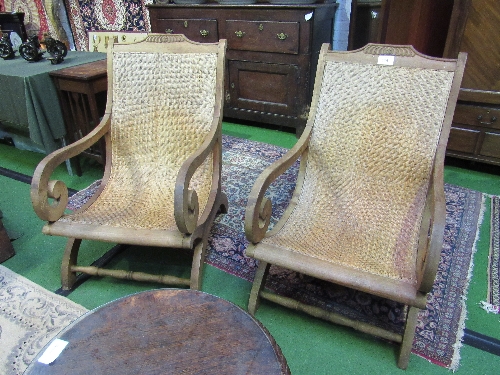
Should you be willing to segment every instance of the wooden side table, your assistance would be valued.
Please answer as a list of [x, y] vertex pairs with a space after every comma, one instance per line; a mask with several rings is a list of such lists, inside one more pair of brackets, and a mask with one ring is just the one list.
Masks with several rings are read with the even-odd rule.
[[[89, 63], [54, 71], [49, 73], [52, 78], [57, 89], [67, 131], [66, 140], [69, 143], [73, 143], [89, 133], [99, 124], [100, 119], [104, 113], [106, 100], [105, 95], [107, 91], [107, 63], [105, 59]], [[100, 140], [99, 142], [83, 154], [96, 160], [103, 164], [105, 163], [105, 147], [104, 140]], [[79, 177], [82, 173], [80, 163], [76, 157], [75, 162], [76, 172]]]
[[69, 343], [51, 364], [42, 364], [38, 360], [45, 350], [40, 353], [25, 371], [25, 375], [42, 374], [106, 374], [110, 375], [145, 374], [215, 374], [220, 375], [249, 374], [290, 374], [286, 361], [274, 339], [260, 323], [239, 307], [218, 297], [195, 290], [169, 289], [160, 289], [140, 293], [122, 298], [100, 307], [84, 315], [57, 335], [56, 339], [64, 340]]

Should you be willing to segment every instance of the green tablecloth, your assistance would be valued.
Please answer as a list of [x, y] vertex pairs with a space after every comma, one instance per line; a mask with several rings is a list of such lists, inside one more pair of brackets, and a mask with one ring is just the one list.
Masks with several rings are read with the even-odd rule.
[[0, 60], [0, 90], [1, 94], [0, 103], [0, 121], [5, 127], [13, 129], [16, 133], [29, 136], [31, 140], [42, 148], [48, 153], [53, 151], [59, 147], [57, 140], [65, 136], [65, 127], [56, 89], [48, 72], [107, 58], [106, 54], [97, 52], [69, 51], [67, 56], [61, 64], [53, 65], [48, 61], [44, 59], [38, 62], [27, 62], [16, 53], [16, 58], [12, 60]]

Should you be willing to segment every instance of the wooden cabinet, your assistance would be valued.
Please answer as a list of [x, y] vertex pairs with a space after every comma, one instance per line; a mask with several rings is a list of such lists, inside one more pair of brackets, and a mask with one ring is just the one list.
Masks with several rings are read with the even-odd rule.
[[313, 86], [318, 56], [322, 43], [332, 43], [334, 17], [337, 4], [327, 3], [304, 5], [274, 5], [266, 3], [260, 3], [252, 5], [221, 5], [212, 3], [197, 5], [183, 5], [173, 4], [148, 6], [152, 32], [167, 33], [180, 33], [195, 41], [202, 42], [212, 42], [222, 39], [227, 39], [225, 96], [224, 117], [295, 128], [298, 134], [302, 131], [307, 119]]
[[460, 51], [468, 52], [468, 57], [451, 131], [447, 149], [447, 155], [460, 158], [500, 165], [500, 34], [499, 30], [500, 20], [500, 2], [496, 0], [455, 0], [444, 56], [455, 58]]

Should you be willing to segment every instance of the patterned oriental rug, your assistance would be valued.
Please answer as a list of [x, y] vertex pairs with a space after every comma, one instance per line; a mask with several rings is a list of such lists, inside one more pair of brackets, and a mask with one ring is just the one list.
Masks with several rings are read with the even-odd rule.
[[21, 375], [41, 349], [56, 335], [64, 328], [88, 310], [64, 297], [55, 294], [0, 265], [0, 374], [7, 375]]
[[491, 201], [491, 238], [489, 259], [488, 272], [488, 297], [486, 302], [482, 302], [483, 307], [486, 311], [497, 314], [500, 314], [500, 197], [494, 196]]
[[146, 5], [154, 0], [64, 0], [67, 9], [76, 49], [83, 51], [88, 51], [88, 31], [106, 30], [109, 31], [150, 31], [149, 14]]
[[[472, 268], [472, 262], [478, 230], [482, 216], [484, 198], [481, 193], [452, 185], [446, 185], [447, 219], [444, 244], [437, 277], [425, 310], [420, 313], [413, 349], [414, 353], [438, 365], [452, 369], [458, 368], [466, 312], [465, 301]], [[232, 137], [223, 136], [223, 152], [222, 187], [229, 199], [228, 213], [218, 217], [213, 227], [206, 262], [226, 272], [249, 281], [253, 280], [256, 268], [256, 261], [245, 256], [245, 250], [248, 244], [244, 232], [244, 219], [247, 197], [254, 182], [264, 168], [282, 156], [288, 150], [275, 146]], [[338, 286], [273, 266], [270, 271], [267, 287], [282, 295], [296, 298], [305, 303], [317, 306], [401, 333], [406, 311], [403, 305], [344, 287]], [[298, 170], [298, 162], [274, 182], [265, 195], [273, 201], [273, 224], [282, 215], [292, 194]], [[93, 193], [100, 183], [96, 182], [71, 198], [68, 208], [73, 210], [81, 206]]]

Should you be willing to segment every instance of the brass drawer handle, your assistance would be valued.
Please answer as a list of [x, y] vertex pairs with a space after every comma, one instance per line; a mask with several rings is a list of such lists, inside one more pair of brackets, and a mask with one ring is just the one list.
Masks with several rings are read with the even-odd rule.
[[245, 32], [241, 31], [236, 31], [235, 33], [238, 38], [242, 38], [245, 34]]
[[173, 34], [173, 29], [166, 29], [165, 32], [167, 34]]
[[186, 19], [183, 23], [184, 27], [187, 28], [188, 26], [188, 22]]
[[209, 35], [209, 31], [207, 30], [200, 30], [200, 32], [201, 36], [206, 37]]
[[480, 124], [487, 125], [491, 125], [498, 119], [494, 116], [492, 116], [490, 122], [485, 121], [481, 121], [483, 118], [482, 114], [481, 116], [480, 114], [477, 118], [480, 122]]
[[288, 36], [288, 35], [282, 32], [278, 34], [277, 33], [277, 38], [281, 40], [285, 40]]

